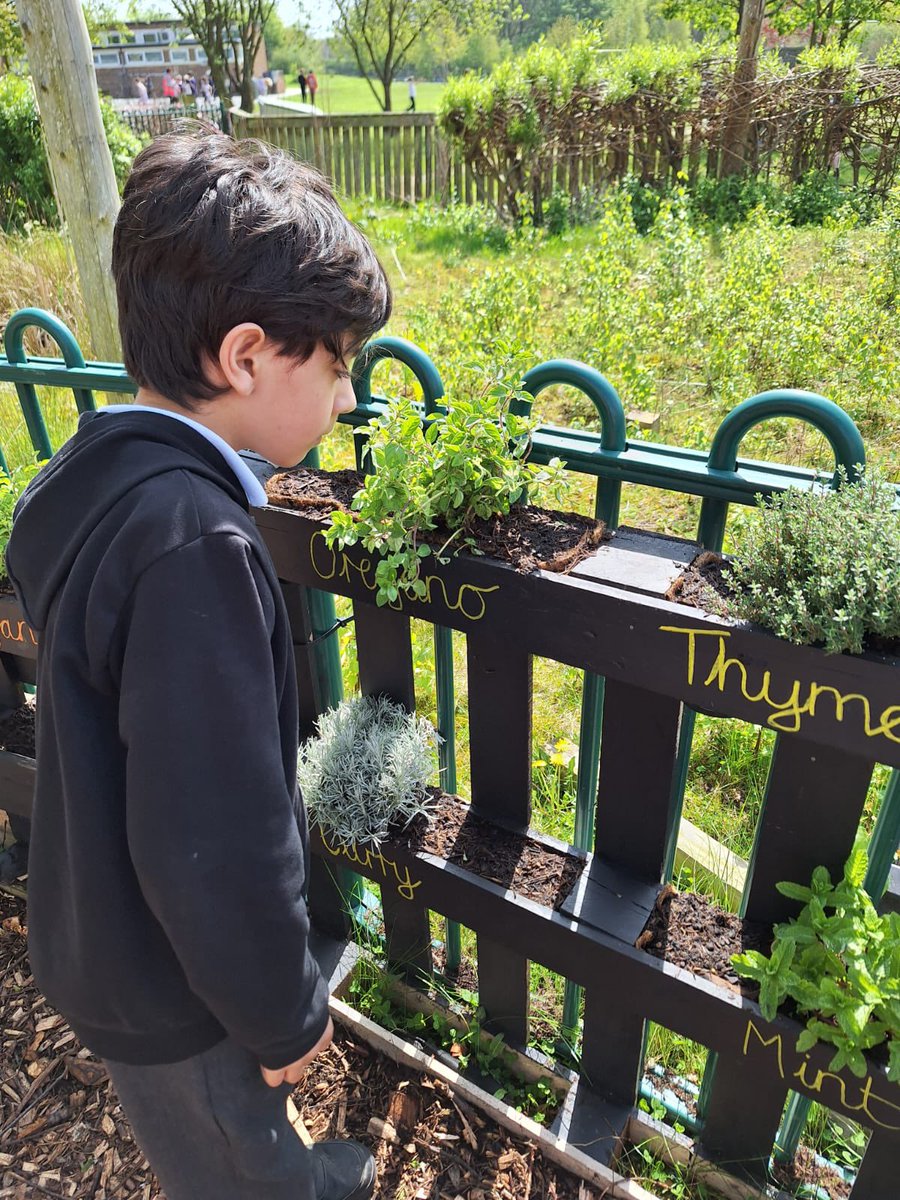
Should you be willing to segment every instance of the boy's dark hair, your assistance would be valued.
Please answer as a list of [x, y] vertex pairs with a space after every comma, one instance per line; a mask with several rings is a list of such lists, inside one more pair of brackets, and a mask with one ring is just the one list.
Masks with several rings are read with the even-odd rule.
[[257, 322], [284, 355], [304, 361], [322, 344], [337, 360], [354, 355], [388, 320], [393, 300], [384, 270], [367, 240], [342, 212], [326, 180], [317, 171], [255, 140], [234, 141], [223, 134], [182, 132], [160, 136], [136, 157], [114, 231], [112, 261], [125, 366], [139, 386], [147, 387], [190, 410], [194, 399], [211, 399], [222, 392], [204, 376], [204, 359], [215, 359], [226, 332], [242, 322]]

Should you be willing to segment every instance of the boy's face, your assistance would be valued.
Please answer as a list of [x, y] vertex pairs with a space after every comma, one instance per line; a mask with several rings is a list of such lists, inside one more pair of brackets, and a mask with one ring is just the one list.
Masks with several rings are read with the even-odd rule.
[[306, 361], [301, 363], [279, 354], [276, 344], [267, 342], [257, 359], [253, 391], [242, 406], [244, 447], [255, 451], [277, 466], [288, 467], [295, 465], [332, 430], [339, 416], [352, 411], [357, 405], [345, 361], [334, 361], [330, 352], [320, 345]]

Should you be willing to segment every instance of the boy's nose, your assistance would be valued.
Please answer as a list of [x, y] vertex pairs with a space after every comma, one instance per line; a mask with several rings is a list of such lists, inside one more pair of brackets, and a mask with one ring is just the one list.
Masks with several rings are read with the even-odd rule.
[[341, 414], [352, 412], [356, 406], [356, 398], [352, 387], [352, 383], [349, 379], [342, 381], [335, 405], [336, 411]]

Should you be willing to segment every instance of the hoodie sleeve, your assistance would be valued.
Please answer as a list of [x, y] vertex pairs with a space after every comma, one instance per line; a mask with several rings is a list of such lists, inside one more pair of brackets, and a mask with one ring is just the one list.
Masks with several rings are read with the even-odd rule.
[[293, 781], [286, 780], [279, 725], [277, 687], [271, 640], [276, 611], [274, 598], [249, 544], [239, 536], [213, 532], [166, 554], [141, 574], [123, 619], [119, 731], [127, 752], [126, 787], [128, 845], [144, 897], [167, 936], [192, 988], [233, 1038], [253, 1052], [265, 1066], [276, 1069], [303, 1057], [323, 1035], [328, 1020], [327, 989], [308, 947], [309, 921], [303, 896], [305, 853], [295, 814]]

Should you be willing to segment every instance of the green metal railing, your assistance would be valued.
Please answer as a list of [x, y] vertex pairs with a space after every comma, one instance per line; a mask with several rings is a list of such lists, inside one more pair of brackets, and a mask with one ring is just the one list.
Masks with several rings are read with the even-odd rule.
[[[613, 386], [593, 368], [564, 359], [540, 364], [524, 376], [524, 388], [535, 399], [550, 386], [573, 386], [594, 401], [600, 423], [600, 433], [542, 424], [532, 434], [532, 460], [542, 463], [559, 456], [567, 469], [596, 477], [595, 514], [616, 529], [623, 482], [701, 496], [698, 542], [707, 549], [721, 550], [730, 504], [755, 505], [757, 495], [837, 481], [839, 475], [737, 457], [744, 434], [761, 422], [784, 417], [800, 418], [820, 430], [832, 445], [836, 467], [844, 467], [851, 479], [865, 462], [865, 448], [856, 426], [840, 408], [820, 395], [792, 390], [770, 391], [738, 405], [721, 423], [708, 453], [646, 442], [628, 442], [624, 409]], [[85, 362], [76, 340], [60, 321], [39, 309], [16, 312], [6, 327], [4, 355], [0, 355], [0, 381], [14, 384], [37, 458], [46, 458], [53, 452], [37, 393], [37, 387], [71, 388], [79, 413], [96, 407], [92, 391], [133, 394], [136, 387], [120, 364]], [[357, 409], [341, 419], [358, 430], [385, 411], [387, 400], [372, 393], [372, 375], [379, 362], [396, 359], [411, 370], [422, 390], [422, 421], [442, 410], [444, 388], [436, 366], [421, 349], [402, 339], [384, 337], [371, 342], [356, 359], [354, 373]], [[573, 842], [582, 849], [591, 847], [598, 778], [604, 679], [585, 672]], [[443, 787], [452, 792], [456, 785], [452, 632], [435, 626], [434, 649]], [[866, 885], [877, 900], [884, 892], [900, 835], [900, 772], [893, 771], [882, 799], [877, 825], [870, 844], [870, 862]], [[666, 870], [672, 871], [694, 726], [694, 713], [686, 709], [682, 723]], [[316, 659], [325, 697], [336, 704], [343, 692], [338, 647], [334, 638], [322, 638]], [[778, 1140], [779, 1156], [796, 1147], [808, 1110], [808, 1102], [794, 1095]], [[63, 358], [28, 358], [23, 347], [24, 332], [36, 325], [59, 344]], [[335, 626], [334, 600], [329, 594], [310, 592], [314, 633], [320, 636]], [[574, 1034], [578, 1022], [579, 989], [567, 984], [563, 1026]], [[447, 965], [459, 964], [459, 927], [447, 922]], [[700, 1099], [701, 1109], [716, 1063], [711, 1054]], [[359, 466], [364, 467], [364, 438], [356, 438]], [[305, 462], [319, 465], [315, 450]]]

